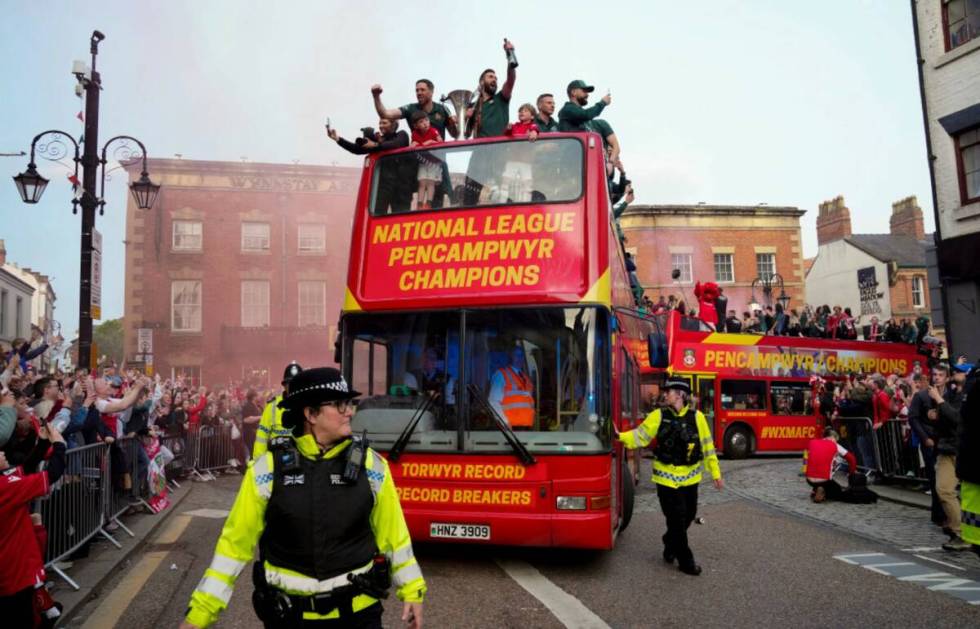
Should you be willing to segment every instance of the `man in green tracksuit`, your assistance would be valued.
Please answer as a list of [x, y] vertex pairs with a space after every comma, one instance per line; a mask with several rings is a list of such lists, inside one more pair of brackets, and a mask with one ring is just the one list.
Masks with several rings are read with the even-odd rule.
[[600, 115], [604, 108], [611, 103], [611, 97], [608, 93], [598, 102], [590, 107], [585, 107], [588, 101], [589, 95], [596, 88], [579, 79], [569, 83], [566, 92], [569, 99], [559, 112], [559, 130], [563, 132], [580, 131], [586, 131], [590, 130], [587, 123]]

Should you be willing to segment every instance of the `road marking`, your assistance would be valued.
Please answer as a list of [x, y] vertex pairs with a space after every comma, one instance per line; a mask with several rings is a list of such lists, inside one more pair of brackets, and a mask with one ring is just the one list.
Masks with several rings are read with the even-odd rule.
[[857, 561], [852, 560], [871, 557], [885, 557], [884, 553], [853, 553], [851, 554], [834, 555], [834, 558], [854, 565], [861, 565], [865, 562]]
[[227, 510], [203, 508], [195, 510], [182, 512], [184, 513], [181, 514], [194, 517], [201, 517], [215, 519], [225, 519], [231, 511]]
[[891, 576], [890, 572], [884, 570], [882, 569], [887, 567], [908, 566], [915, 566], [916, 564], [912, 562], [888, 562], [890, 563], [872, 564], [865, 564], [863, 567], [874, 572], [887, 576]]
[[[138, 563], [122, 578], [117, 586], [101, 603], [86, 620], [81, 629], [101, 629], [115, 626], [119, 619], [159, 565], [167, 555], [168, 551], [146, 552]], [[165, 530], [153, 541], [157, 544], [168, 544], [176, 542], [192, 520], [187, 516], [175, 516], [167, 525]]]
[[[931, 591], [940, 591], [974, 605], [980, 605], [980, 583], [969, 579], [960, 578], [946, 572], [937, 572], [929, 567], [909, 561], [902, 561], [883, 553], [849, 553], [834, 556], [834, 558], [852, 565], [856, 565], [874, 572], [895, 578], [900, 581], [919, 584]], [[942, 561], [915, 555], [922, 559], [958, 568]]]
[[540, 601], [564, 626], [579, 629], [610, 629], [609, 625], [587, 607], [578, 599], [559, 587], [526, 562], [515, 560], [498, 560], [497, 564], [523, 588]]
[[941, 560], [918, 554], [913, 555], [920, 559], [921, 559], [939, 564], [962, 571], [966, 571], [966, 568], [947, 562]]
[[913, 547], [911, 548], [906, 548], [900, 549], [904, 552], [914, 553], [929, 552], [933, 552], [942, 550], [942, 547]]

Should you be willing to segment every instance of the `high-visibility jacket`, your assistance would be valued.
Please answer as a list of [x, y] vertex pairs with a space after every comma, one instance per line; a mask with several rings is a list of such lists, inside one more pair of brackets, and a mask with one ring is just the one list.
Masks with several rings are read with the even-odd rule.
[[975, 546], [980, 546], [980, 485], [963, 480], [960, 487], [961, 501], [961, 536], [963, 540]]
[[[705, 465], [714, 480], [721, 479], [721, 472], [713, 441], [707, 421], [701, 411], [696, 411], [696, 423], [702, 451], [702, 459], [690, 465], [674, 465], [654, 458], [652, 481], [659, 485], [675, 488], [701, 483], [703, 469]], [[640, 425], [630, 431], [620, 433], [619, 439], [627, 448], [632, 449], [646, 446], [658, 436], [664, 411], [682, 417], [689, 411], [686, 406], [675, 414], [672, 408], [656, 409], [649, 414]]]
[[282, 399], [282, 395], [280, 394], [268, 402], [263, 411], [257, 430], [252, 456], [253, 460], [258, 458], [267, 452], [268, 448], [268, 442], [275, 437], [284, 436], [288, 436], [292, 434], [290, 430], [282, 426], [282, 418], [283, 410], [277, 406]]
[[[228, 605], [236, 579], [253, 557], [255, 548], [265, 528], [266, 509], [273, 491], [275, 457], [272, 452], [267, 452], [249, 464], [237, 497], [220, 535], [212, 562], [192, 595], [186, 621], [198, 627], [209, 627]], [[374, 500], [370, 515], [370, 525], [378, 551], [387, 556], [390, 564], [391, 578], [399, 599], [408, 602], [422, 602], [427, 588], [419, 566], [414, 556], [409, 533], [387, 462], [373, 450], [368, 449], [363, 472], [368, 479]], [[329, 591], [339, 583], [347, 584], [346, 573], [324, 580], [276, 565], [266, 560], [263, 564], [267, 583], [292, 595], [309, 595]], [[294, 440], [299, 455], [309, 459], [329, 459], [343, 456], [352, 441], [348, 439], [322, 454], [311, 434]], [[355, 613], [375, 604], [378, 600], [364, 593], [353, 598], [352, 609]], [[305, 611], [304, 620], [340, 618], [336, 609], [325, 615]], [[329, 517], [329, 511], [324, 511], [315, 517]]]
[[534, 421], [534, 409], [533, 386], [528, 376], [524, 372], [519, 373], [508, 365], [500, 370], [504, 379], [504, 388], [501, 406], [505, 416], [510, 426], [531, 427]]

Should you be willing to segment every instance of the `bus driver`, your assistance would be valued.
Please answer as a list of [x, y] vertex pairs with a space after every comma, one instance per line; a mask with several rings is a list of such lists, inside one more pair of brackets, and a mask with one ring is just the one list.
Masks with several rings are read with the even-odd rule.
[[518, 343], [511, 348], [509, 355], [509, 364], [497, 370], [491, 378], [491, 387], [489, 397], [489, 402], [498, 414], [513, 428], [532, 428], [534, 423], [534, 397], [533, 384], [527, 372], [525, 352], [522, 346]]

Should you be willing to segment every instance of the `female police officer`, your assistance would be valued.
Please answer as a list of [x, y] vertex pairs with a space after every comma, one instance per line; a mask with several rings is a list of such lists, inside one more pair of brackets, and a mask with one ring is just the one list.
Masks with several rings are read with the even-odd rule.
[[422, 626], [422, 602], [426, 586], [414, 556], [408, 531], [386, 461], [351, 434], [350, 421], [357, 392], [350, 389], [339, 371], [332, 368], [315, 368], [296, 374], [283, 401], [283, 424], [294, 434], [278, 439], [248, 469], [217, 544], [214, 557], [192, 597], [183, 627], [207, 627], [228, 604], [236, 578], [252, 557], [257, 542], [260, 556], [253, 566], [253, 606], [266, 627], [381, 627], [381, 598], [392, 583], [404, 604], [403, 619], [414, 629]]
[[664, 548], [663, 558], [670, 563], [677, 559], [681, 571], [694, 576], [701, 574], [701, 568], [695, 561], [688, 543], [687, 530], [696, 516], [699, 484], [702, 479], [702, 467], [706, 464], [717, 488], [723, 488], [720, 468], [707, 421], [701, 412], [689, 407], [690, 387], [684, 379], [668, 378], [665, 384], [667, 407], [652, 411], [636, 429], [619, 434], [619, 440], [629, 449], [646, 446], [656, 439], [653, 466], [653, 480], [657, 487], [658, 499], [666, 519], [667, 531], [663, 537]]

